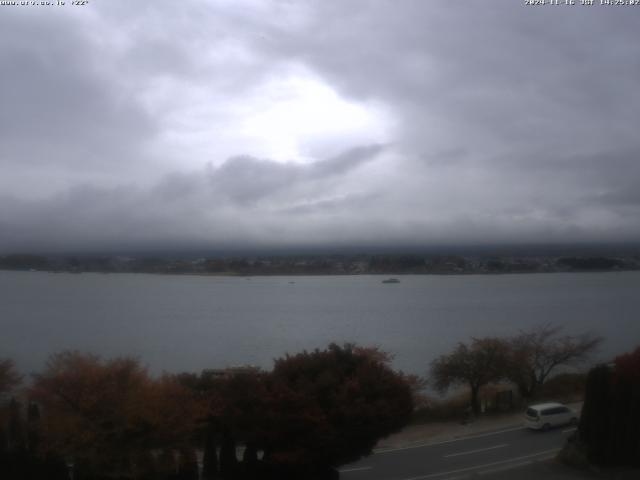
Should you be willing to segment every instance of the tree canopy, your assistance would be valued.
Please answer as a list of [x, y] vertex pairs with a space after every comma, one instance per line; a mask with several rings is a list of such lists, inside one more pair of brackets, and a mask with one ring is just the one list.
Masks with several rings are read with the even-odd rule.
[[10, 392], [21, 383], [22, 377], [16, 370], [14, 362], [9, 359], [0, 359], [0, 397]]
[[44, 446], [71, 459], [80, 467], [103, 474], [127, 472], [131, 467], [132, 459], [143, 456], [149, 450], [167, 445], [179, 445], [186, 440], [193, 428], [194, 406], [190, 392], [166, 375], [154, 381], [136, 359], [121, 358], [105, 361], [94, 355], [75, 352], [64, 352], [51, 357], [44, 372], [36, 376], [31, 391], [31, 398], [42, 406], [42, 433]]
[[[213, 377], [205, 372], [198, 381], [192, 377], [183, 377], [183, 381], [208, 398], [209, 440], [213, 432], [220, 443], [220, 470], [226, 474], [231, 470], [257, 468], [271, 472], [278, 478], [300, 475], [309, 478], [369, 454], [379, 439], [400, 429], [407, 423], [413, 410], [411, 380], [388, 366], [389, 356], [377, 349], [332, 344], [327, 349], [290, 355], [277, 359], [271, 372], [245, 370]], [[237, 464], [234, 445], [238, 442], [247, 446], [242, 465]], [[259, 449], [264, 452], [263, 462], [258, 462], [255, 454]]]
[[617, 357], [612, 365], [602, 365], [592, 368], [588, 375], [584, 403], [578, 431], [573, 447], [583, 451], [590, 462], [600, 465], [625, 465], [640, 466], [640, 346], [635, 351]]
[[402, 428], [408, 421], [413, 409], [411, 388], [403, 376], [393, 371], [374, 350], [359, 350], [350, 345], [339, 346], [333, 343], [325, 350], [302, 353], [277, 360], [270, 378], [270, 421], [285, 427], [271, 430], [266, 445], [271, 458], [286, 462], [335, 467], [355, 460], [370, 453], [378, 440]]
[[507, 342], [503, 339], [494, 337], [474, 338], [469, 345], [460, 342], [451, 354], [442, 355], [431, 363], [431, 376], [437, 389], [443, 392], [453, 385], [463, 384], [470, 388], [471, 398], [471, 406], [475, 414], [480, 413], [479, 391], [481, 387], [489, 383], [498, 381], [504, 377], [509, 348]]

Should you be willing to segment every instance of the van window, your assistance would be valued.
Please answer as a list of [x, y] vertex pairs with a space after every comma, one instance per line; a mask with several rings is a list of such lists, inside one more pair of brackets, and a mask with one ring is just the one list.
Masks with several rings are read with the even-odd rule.
[[526, 412], [526, 415], [537, 418], [538, 416], [538, 411], [531, 408], [528, 408]]
[[554, 415], [564, 413], [568, 412], [566, 411], [568, 410], [564, 407], [556, 407], [552, 408], [546, 409], [542, 411], [542, 415]]

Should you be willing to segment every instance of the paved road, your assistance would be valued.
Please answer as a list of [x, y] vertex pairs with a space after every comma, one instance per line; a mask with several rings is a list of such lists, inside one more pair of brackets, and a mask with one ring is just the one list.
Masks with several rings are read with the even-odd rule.
[[556, 455], [568, 436], [575, 428], [569, 426], [545, 432], [533, 431], [521, 427], [492, 432], [456, 440], [381, 451], [356, 463], [341, 468], [341, 480], [449, 480], [458, 479], [473, 475], [487, 475], [526, 465], [534, 461], [547, 459]]

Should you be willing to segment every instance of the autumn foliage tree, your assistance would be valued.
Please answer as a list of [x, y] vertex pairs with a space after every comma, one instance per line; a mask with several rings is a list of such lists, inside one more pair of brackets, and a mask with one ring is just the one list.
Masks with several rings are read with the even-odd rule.
[[[240, 471], [246, 473], [254, 471], [257, 463], [257, 450], [262, 447], [266, 427], [264, 420], [268, 406], [267, 374], [259, 369], [245, 369], [225, 372], [222, 376], [210, 380], [207, 415], [208, 427], [206, 441], [220, 446], [218, 464], [219, 472], [227, 477], [236, 475]], [[242, 465], [236, 455], [236, 447], [239, 442], [245, 447]], [[205, 450], [206, 461], [215, 463], [215, 450], [211, 451], [212, 446]], [[205, 476], [212, 479], [216, 473], [212, 471], [215, 466], [206, 468]]]
[[18, 373], [12, 360], [8, 359], [0, 359], [0, 454], [9, 450], [12, 444], [16, 443], [16, 439], [11, 438], [17, 434], [11, 430], [15, 430], [12, 425], [18, 420], [15, 413], [16, 407], [16, 401], [9, 396], [15, 388], [20, 385], [22, 378]]
[[[208, 445], [217, 443], [219, 447], [218, 466], [210, 453], [212, 447], [205, 449], [206, 478], [215, 478], [215, 466], [224, 478], [306, 478], [325, 478], [338, 466], [369, 454], [379, 439], [401, 428], [408, 421], [413, 409], [411, 385], [404, 375], [394, 372], [388, 364], [389, 357], [379, 350], [331, 344], [327, 349], [287, 356], [276, 361], [272, 371], [247, 370], [224, 373], [216, 378], [203, 374], [198, 383], [194, 378], [182, 377], [195, 391], [208, 392]], [[236, 447], [239, 443], [245, 446], [243, 458], [236, 458]], [[263, 458], [258, 460], [258, 451], [263, 452]]]
[[327, 349], [302, 353], [277, 360], [270, 378], [270, 393], [267, 423], [270, 427], [265, 442], [265, 454], [268, 461], [287, 466], [294, 470], [305, 469], [320, 471], [354, 461], [370, 453], [378, 440], [402, 428], [408, 421], [413, 409], [411, 389], [403, 376], [393, 371], [381, 357], [374, 355], [372, 350], [358, 350], [352, 345], [339, 346], [333, 343]]
[[41, 448], [60, 453], [75, 463], [77, 469], [91, 478], [113, 475], [129, 476], [135, 469], [137, 460], [146, 456], [150, 450], [169, 446], [173, 447], [186, 441], [193, 428], [194, 408], [190, 392], [167, 375], [154, 381], [136, 359], [120, 358], [104, 361], [97, 356], [75, 352], [64, 352], [51, 357], [44, 372], [36, 376], [30, 395], [42, 408]]
[[36, 404], [26, 402], [17, 388], [22, 382], [22, 377], [17, 371], [13, 362], [8, 360], [0, 360], [0, 478], [8, 480], [34, 480], [44, 478], [55, 480], [68, 480], [68, 472], [61, 458], [52, 455], [38, 456], [37, 452], [39, 444], [39, 410]]
[[[360, 348], [348, 344], [280, 358], [270, 372], [249, 368], [205, 371], [200, 375], [187, 374], [152, 377], [138, 360], [130, 358], [103, 359], [94, 355], [76, 352], [64, 352], [51, 356], [43, 372], [35, 376], [27, 392], [28, 402], [21, 406], [15, 401], [10, 405], [14, 444], [26, 445], [23, 459], [47, 469], [50, 478], [68, 477], [66, 463], [72, 463], [74, 478], [88, 480], [112, 478], [143, 480], [195, 480], [199, 473], [194, 447], [204, 448], [202, 478], [247, 479], [333, 478], [338, 466], [369, 454], [378, 440], [404, 426], [413, 411], [412, 391], [417, 385], [416, 380], [391, 370], [389, 357], [378, 349]], [[12, 462], [16, 475], [7, 478], [32, 479], [24, 463], [14, 455]], [[4, 377], [5, 391], [19, 380], [7, 362]], [[243, 458], [237, 458], [237, 446], [244, 446]], [[33, 478], [43, 478], [42, 470], [38, 470]], [[8, 470], [0, 468], [0, 476], [6, 477]]]
[[487, 384], [498, 381], [504, 378], [509, 349], [507, 342], [501, 338], [489, 337], [487, 338], [474, 338], [469, 345], [461, 342], [451, 353], [443, 355], [434, 360], [431, 365], [431, 376], [435, 386], [439, 391], [444, 392], [454, 385], [464, 385], [470, 388], [470, 404], [474, 414], [478, 415], [481, 411], [479, 397], [480, 389]]

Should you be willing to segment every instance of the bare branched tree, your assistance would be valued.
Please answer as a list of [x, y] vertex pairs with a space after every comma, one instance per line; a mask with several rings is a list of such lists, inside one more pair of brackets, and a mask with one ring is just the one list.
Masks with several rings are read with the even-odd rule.
[[539, 387], [543, 385], [553, 371], [561, 366], [574, 366], [584, 362], [595, 351], [602, 341], [602, 338], [591, 333], [586, 333], [574, 336], [561, 335], [563, 327], [544, 324], [522, 332], [510, 340], [510, 352], [507, 367], [507, 377], [516, 384], [521, 395], [526, 398], [534, 397]]

